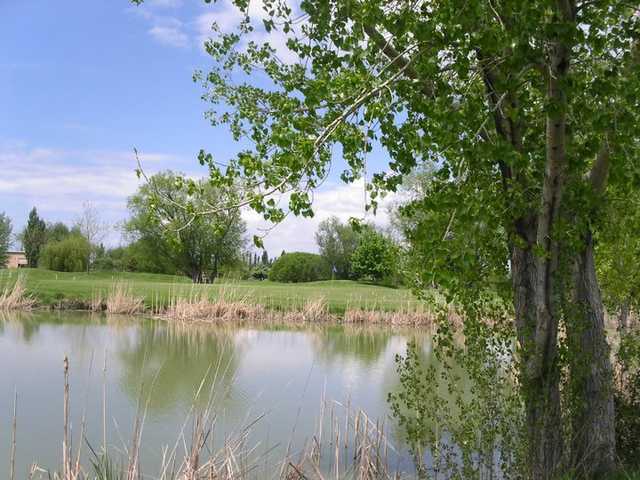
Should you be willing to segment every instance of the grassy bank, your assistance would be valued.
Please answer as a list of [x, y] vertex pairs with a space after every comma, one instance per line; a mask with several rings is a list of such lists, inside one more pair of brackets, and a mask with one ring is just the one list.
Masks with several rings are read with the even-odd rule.
[[193, 285], [186, 277], [152, 274], [103, 272], [81, 273], [64, 273], [38, 269], [25, 269], [20, 271], [0, 270], [0, 289], [15, 282], [18, 274], [23, 276], [27, 292], [42, 306], [58, 306], [89, 305], [96, 296], [107, 297], [116, 282], [126, 282], [133, 294], [143, 299], [146, 306], [166, 306], [177, 298], [186, 298], [204, 294], [213, 299], [222, 298], [231, 294], [236, 298], [242, 298], [245, 302], [276, 310], [288, 310], [297, 309], [314, 300], [323, 299], [331, 313], [342, 314], [349, 309], [395, 311], [411, 309], [419, 304], [408, 290], [391, 288], [348, 281], [328, 281], [297, 284], [286, 284], [267, 281], [222, 281], [207, 285]]

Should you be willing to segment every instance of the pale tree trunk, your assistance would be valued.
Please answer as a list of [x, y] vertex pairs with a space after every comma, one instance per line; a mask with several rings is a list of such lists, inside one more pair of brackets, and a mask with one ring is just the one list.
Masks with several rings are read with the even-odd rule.
[[572, 463], [578, 478], [604, 478], [616, 468], [615, 449], [615, 420], [612, 379], [613, 375], [609, 347], [607, 343], [604, 321], [604, 311], [595, 268], [592, 236], [589, 232], [585, 237], [582, 251], [576, 252], [572, 275], [572, 303], [567, 314], [567, 337], [571, 347], [570, 360], [572, 390], [574, 394], [572, 400]]

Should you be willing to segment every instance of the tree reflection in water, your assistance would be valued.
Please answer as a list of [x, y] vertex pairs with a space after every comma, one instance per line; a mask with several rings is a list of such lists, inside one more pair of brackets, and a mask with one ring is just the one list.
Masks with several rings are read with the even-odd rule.
[[347, 359], [359, 361], [366, 365], [370, 365], [378, 361], [386, 349], [392, 335], [391, 331], [378, 328], [373, 329], [355, 326], [330, 326], [319, 329], [313, 339], [314, 349], [318, 358], [329, 364], [340, 363]]
[[[122, 364], [121, 385], [124, 391], [133, 399], [137, 399], [142, 391], [148, 400], [148, 409], [153, 413], [161, 413], [175, 408], [202, 407], [211, 401], [216, 408], [227, 408], [234, 403], [229, 402], [238, 365], [237, 352], [238, 348], [233, 339], [232, 331], [227, 329], [191, 326], [185, 327], [178, 325], [150, 321], [144, 328], [138, 330], [135, 336], [118, 348], [116, 355]], [[196, 398], [199, 389], [201, 394]]]

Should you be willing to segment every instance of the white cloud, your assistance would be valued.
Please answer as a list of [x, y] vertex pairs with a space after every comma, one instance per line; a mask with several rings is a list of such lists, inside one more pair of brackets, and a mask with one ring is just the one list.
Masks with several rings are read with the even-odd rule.
[[313, 218], [306, 218], [289, 215], [281, 224], [273, 226], [264, 221], [260, 215], [248, 211], [244, 213], [250, 235], [264, 233], [269, 227], [273, 227], [264, 238], [265, 247], [271, 255], [279, 255], [282, 250], [290, 251], [318, 251], [314, 235], [321, 221], [332, 216], [338, 217], [341, 221], [345, 222], [352, 218], [362, 219], [383, 228], [389, 225], [388, 207], [394, 202], [396, 195], [388, 195], [380, 202], [375, 216], [365, 211], [364, 182], [360, 180], [350, 184], [339, 183], [325, 186], [313, 195], [313, 209], [315, 214]]
[[[10, 144], [0, 142], [0, 204], [14, 220], [17, 232], [22, 225], [30, 208], [35, 205], [47, 220], [71, 222], [81, 210], [83, 202], [90, 202], [98, 208], [105, 220], [113, 224], [127, 218], [126, 200], [142, 183], [135, 175], [136, 162], [132, 152], [114, 151], [89, 151], [36, 148], [15, 142]], [[380, 203], [376, 217], [365, 212], [364, 184], [362, 180], [350, 184], [338, 183], [326, 184], [313, 195], [314, 218], [288, 216], [281, 224], [274, 226], [264, 221], [260, 215], [250, 210], [243, 211], [243, 217], [247, 222], [249, 238], [255, 234], [263, 234], [266, 229], [273, 227], [265, 237], [265, 246], [271, 255], [276, 255], [283, 251], [317, 251], [314, 235], [320, 222], [333, 215], [346, 222], [352, 217], [361, 218], [385, 228], [389, 223], [387, 207], [395, 201], [397, 195], [385, 197]], [[142, 153], [141, 158], [145, 169], [149, 175], [168, 168], [179, 170], [181, 165], [195, 168], [195, 163], [187, 158], [159, 153]], [[120, 242], [119, 232], [113, 230], [107, 242], [112, 245]], [[194, 177], [202, 176], [205, 172], [201, 170], [189, 170], [187, 174]], [[285, 207], [287, 198], [281, 198]]]
[[161, 24], [156, 24], [148, 31], [151, 36], [158, 41], [163, 44], [175, 47], [183, 48], [189, 46], [189, 36], [183, 30], [182, 23], [176, 20], [175, 22], [163, 25]]
[[182, 5], [182, 1], [170, 0], [155, 0], [157, 1], [145, 3], [142, 6], [129, 8], [126, 10], [143, 19], [151, 25], [147, 31], [151, 37], [160, 43], [173, 47], [182, 48], [188, 47], [191, 43], [190, 33], [183, 22], [179, 18], [162, 13], [158, 13], [158, 10], [169, 7], [176, 8]]
[[[47, 220], [71, 222], [81, 210], [83, 202], [89, 201], [97, 207], [107, 222], [114, 223], [126, 218], [126, 200], [138, 187], [140, 183], [135, 174], [136, 163], [132, 152], [112, 151], [80, 151], [29, 147], [23, 144], [0, 144], [0, 168], [3, 173], [0, 179], [0, 203], [14, 221], [15, 231], [19, 230], [29, 209], [35, 205]], [[177, 156], [151, 153], [143, 156], [144, 163], [158, 169], [167, 168], [179, 162]], [[114, 230], [109, 237], [109, 243], [118, 243], [119, 233]]]
[[[248, 13], [255, 30], [243, 37], [241, 47], [245, 47], [250, 40], [259, 44], [268, 43], [275, 49], [278, 58], [285, 63], [294, 63], [297, 58], [295, 54], [289, 50], [286, 44], [288, 36], [279, 30], [266, 31], [263, 24], [263, 20], [269, 18], [264, 8], [263, 0], [250, 0], [248, 8]], [[217, 3], [213, 11], [208, 11], [198, 16], [194, 22], [197, 32], [197, 41], [202, 47], [206, 40], [212, 37], [212, 24], [215, 22], [220, 30], [225, 33], [233, 32], [244, 17], [238, 8], [229, 0], [223, 0]], [[291, 0], [289, 4], [295, 17], [300, 11], [299, 5]]]

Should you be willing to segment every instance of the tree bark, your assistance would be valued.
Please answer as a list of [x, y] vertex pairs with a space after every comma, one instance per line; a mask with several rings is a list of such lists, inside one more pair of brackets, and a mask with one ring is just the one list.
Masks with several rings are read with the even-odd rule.
[[582, 250], [576, 253], [573, 268], [573, 301], [567, 316], [567, 337], [571, 347], [570, 363], [573, 398], [572, 427], [572, 463], [578, 478], [605, 478], [616, 469], [615, 445], [615, 420], [612, 379], [613, 373], [604, 324], [604, 311], [595, 268], [592, 236], [587, 232]]
[[[531, 225], [519, 232], [529, 240], [526, 248], [512, 247], [511, 259], [516, 327], [518, 339], [522, 350], [521, 379], [526, 411], [527, 430], [531, 479], [550, 480], [556, 478], [563, 467], [563, 438], [559, 383], [560, 383], [560, 372], [557, 355], [557, 316], [548, 315], [548, 306], [552, 304], [551, 290], [547, 289], [541, 297], [535, 286], [538, 281], [540, 262], [532, 247], [535, 241], [535, 228]], [[549, 334], [545, 347], [541, 350], [537, 347], [536, 336], [541, 321], [547, 322], [546, 329]]]

